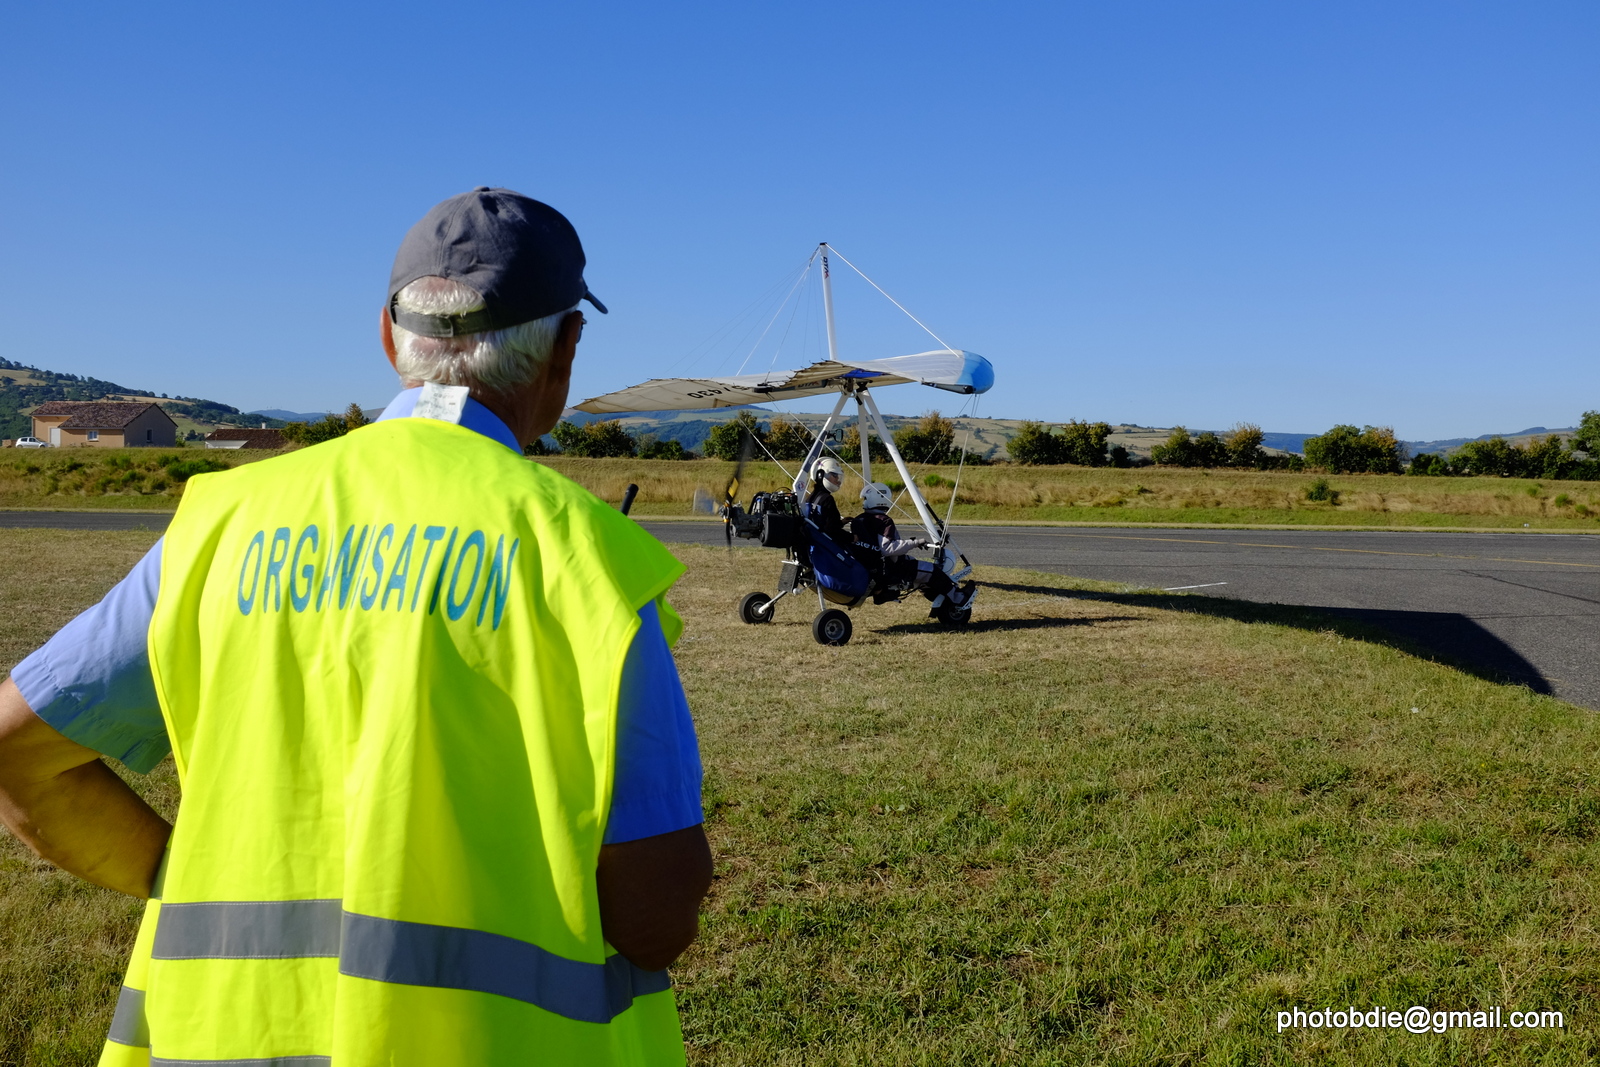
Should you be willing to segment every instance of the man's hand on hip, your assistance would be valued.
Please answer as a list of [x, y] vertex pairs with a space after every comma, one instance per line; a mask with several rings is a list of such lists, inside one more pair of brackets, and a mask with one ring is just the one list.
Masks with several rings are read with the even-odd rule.
[[8, 677], [0, 686], [0, 821], [41, 857], [88, 881], [139, 897], [148, 897], [172, 827], [133, 792], [93, 751], [68, 739], [35, 715], [14, 683]]
[[635, 965], [647, 971], [665, 970], [694, 940], [698, 932], [698, 911], [712, 880], [712, 856], [702, 827], [698, 825], [669, 833], [601, 847], [597, 876], [603, 933], [607, 941]]

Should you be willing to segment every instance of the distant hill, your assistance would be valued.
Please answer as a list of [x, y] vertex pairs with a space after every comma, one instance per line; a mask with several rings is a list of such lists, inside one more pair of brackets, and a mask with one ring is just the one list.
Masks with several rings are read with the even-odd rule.
[[1315, 434], [1285, 433], [1263, 433], [1263, 447], [1285, 453], [1303, 454], [1305, 440]]
[[177, 423], [180, 436], [191, 430], [204, 434], [222, 424], [283, 426], [283, 419], [244, 413], [234, 407], [214, 401], [194, 397], [170, 396], [95, 378], [55, 372], [0, 358], [0, 438], [17, 438], [31, 433], [31, 420], [26, 416], [37, 406], [48, 401], [80, 401], [113, 400], [150, 401], [159, 404]]
[[[562, 418], [580, 425], [615, 417], [634, 436], [649, 434], [665, 440], [677, 440], [687, 449], [699, 451], [712, 428], [746, 410], [755, 412], [764, 423], [776, 415], [796, 420], [816, 429], [824, 420], [824, 415], [780, 413], [759, 405], [687, 411], [646, 412], [617, 416], [592, 415], [569, 410]], [[956, 422], [958, 445], [964, 433], [971, 432], [970, 450], [991, 460], [1006, 458], [1006, 443], [1017, 433], [1025, 419], [959, 418]], [[1567, 437], [1576, 428], [1554, 429], [1534, 427], [1516, 433], [1430, 441], [1402, 441], [1411, 456], [1424, 452], [1446, 454], [1470, 441], [1499, 436], [1521, 446], [1552, 433]], [[1113, 424], [1108, 443], [1125, 447], [1134, 456], [1148, 458], [1153, 446], [1163, 443], [1172, 432], [1172, 427], [1148, 427], [1135, 424]], [[1317, 434], [1303, 433], [1264, 432], [1263, 445], [1269, 452], [1303, 454], [1305, 440]], [[919, 416], [884, 415], [891, 432], [916, 421]], [[1202, 428], [1190, 427], [1192, 433], [1205, 432]], [[854, 425], [854, 413], [844, 425]]]
[[[279, 427], [291, 421], [318, 422], [330, 412], [296, 412], [283, 409], [259, 409], [248, 413], [219, 402], [190, 397], [167, 396], [98, 379], [48, 371], [0, 358], [0, 437], [13, 438], [28, 434], [32, 426], [26, 414], [39, 404], [51, 400], [148, 400], [160, 404], [178, 423], [180, 435], [191, 429], [204, 434], [222, 424]], [[615, 417], [629, 433], [679, 441], [686, 449], [699, 451], [713, 428], [750, 409], [765, 423], [778, 414], [816, 429], [826, 418], [821, 414], [777, 412], [759, 405], [686, 411], [647, 412], [616, 416], [600, 416], [568, 410], [562, 418], [579, 425]], [[1019, 431], [1025, 419], [955, 418], [958, 446], [967, 434], [970, 452], [992, 460], [1005, 458], [1007, 442]], [[1411, 456], [1424, 452], [1446, 455], [1470, 441], [1501, 436], [1515, 444], [1526, 444], [1552, 433], [1567, 437], [1576, 429], [1533, 427], [1513, 433], [1426, 441], [1403, 441]], [[1165, 441], [1172, 429], [1131, 424], [1113, 424], [1109, 443], [1127, 448], [1135, 456], [1148, 457], [1152, 447]], [[1303, 454], [1305, 440], [1315, 434], [1266, 432], [1262, 444], [1270, 451]], [[884, 415], [891, 432], [914, 422], [921, 416]], [[369, 420], [383, 411], [381, 407], [366, 410]], [[843, 425], [854, 425], [854, 412]]]
[[[650, 434], [662, 440], [677, 440], [687, 449], [699, 451], [714, 426], [733, 419], [740, 411], [753, 411], [764, 424], [779, 415], [818, 429], [826, 418], [822, 414], [776, 412], [760, 405], [685, 411], [645, 412], [616, 416], [595, 415], [569, 410], [562, 418], [579, 425], [614, 418], [635, 437]], [[970, 453], [992, 460], [1006, 458], [1006, 445], [1027, 420], [964, 417], [953, 418], [958, 448], [966, 437]], [[1125, 446], [1133, 456], [1148, 457], [1153, 446], [1165, 442], [1172, 428], [1143, 427], [1137, 424], [1113, 424], [1109, 444]], [[1269, 450], [1296, 451], [1308, 434], [1265, 434], [1265, 445]], [[884, 414], [891, 432], [918, 421], [921, 415], [913, 416]], [[842, 425], [855, 425], [854, 412]]]
[[1502, 437], [1514, 445], [1525, 446], [1553, 434], [1560, 436], [1564, 441], [1576, 431], [1576, 427], [1552, 429], [1540, 426], [1511, 433], [1482, 435], [1475, 438], [1459, 438], [1430, 441], [1409, 441], [1403, 442], [1413, 456], [1423, 453], [1447, 455], [1470, 441]]
[[[799, 422], [815, 430], [827, 419], [821, 414], [778, 412], [756, 404], [743, 406], [696, 410], [634, 413], [623, 415], [595, 415], [570, 410], [563, 415], [563, 420], [579, 425], [615, 419], [634, 436], [650, 435], [662, 440], [676, 440], [687, 449], [699, 451], [713, 428], [734, 418], [742, 411], [753, 411], [764, 425], [776, 416]], [[1004, 455], [1004, 444], [1022, 423], [1017, 420], [1002, 420], [961, 418], [955, 420], [958, 446], [964, 432], [972, 432], [970, 450], [974, 453], [993, 457]], [[907, 424], [916, 422], [918, 418], [885, 414], [884, 418], [892, 432]], [[836, 425], [840, 428], [856, 424], [853, 411], [849, 418]]]
[[259, 409], [246, 413], [252, 416], [260, 416], [269, 420], [276, 420], [284, 423], [297, 421], [311, 423], [320, 421], [333, 412], [299, 413], [281, 409]]

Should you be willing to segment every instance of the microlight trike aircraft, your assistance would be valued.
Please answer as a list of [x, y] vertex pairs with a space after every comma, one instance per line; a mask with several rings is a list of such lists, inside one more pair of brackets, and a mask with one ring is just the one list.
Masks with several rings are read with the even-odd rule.
[[[828, 358], [800, 369], [728, 376], [656, 379], [579, 403], [576, 410], [598, 415], [735, 407], [837, 393], [839, 399], [813, 439], [788, 491], [759, 492], [742, 508], [736, 500], [744, 466], [761, 442], [745, 432], [740, 457], [718, 508], [729, 545], [735, 535], [785, 552], [774, 595], [753, 591], [742, 598], [738, 612], [746, 624], [770, 623], [779, 600], [814, 591], [820, 607], [811, 629], [819, 644], [844, 645], [854, 630], [846, 609], [903, 600], [925, 589], [924, 581], [891, 577], [882, 566], [872, 566], [872, 548], [838, 542], [819, 526], [804, 499], [816, 466], [827, 454], [839, 459], [835, 426], [844, 427], [846, 404], [854, 400], [861, 445], [858, 472], [864, 484], [873, 483], [870, 435], [885, 447], [933, 555], [932, 565], [951, 579], [944, 587], [961, 583], [973, 568], [948, 531], [949, 510], [941, 521], [922, 494], [871, 393], [886, 386], [914, 383], [974, 397], [993, 386], [993, 366], [982, 356], [946, 346], [914, 354], [867, 360], [841, 358], [836, 337], [829, 260], [831, 254], [856, 269], [826, 243], [819, 244], [805, 270], [820, 262]], [[969, 591], [963, 600], [924, 592], [932, 602], [930, 614], [945, 626], [960, 627], [969, 623], [975, 596]], [[953, 508], [966, 455], [965, 440], [949, 505]]]

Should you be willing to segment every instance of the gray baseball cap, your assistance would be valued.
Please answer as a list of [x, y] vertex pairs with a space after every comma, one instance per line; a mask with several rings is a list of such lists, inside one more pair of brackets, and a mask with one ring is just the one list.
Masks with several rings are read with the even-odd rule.
[[[569, 221], [551, 206], [504, 188], [480, 187], [438, 203], [405, 236], [396, 255], [389, 286], [388, 307], [391, 321], [414, 334], [433, 337], [462, 335], [506, 328], [563, 311], [586, 299], [603, 314], [608, 309], [589, 292], [583, 276], [586, 260], [579, 238]], [[431, 276], [443, 277], [471, 287], [484, 297], [484, 309], [454, 316], [423, 315], [396, 309], [396, 294], [414, 280]]]

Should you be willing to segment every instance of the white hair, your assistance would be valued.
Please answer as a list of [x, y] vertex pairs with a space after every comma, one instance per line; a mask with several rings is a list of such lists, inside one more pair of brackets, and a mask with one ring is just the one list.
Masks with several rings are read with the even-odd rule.
[[[499, 330], [449, 337], [423, 337], [394, 324], [392, 330], [396, 353], [395, 368], [404, 380], [451, 385], [479, 386], [492, 392], [504, 392], [532, 382], [551, 353], [564, 317], [579, 307], [575, 306], [544, 317]], [[430, 315], [458, 315], [484, 308], [483, 297], [474, 288], [442, 277], [423, 277], [403, 287], [396, 295], [396, 307], [402, 311]]]

